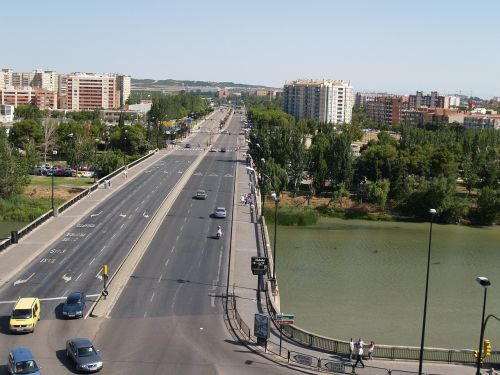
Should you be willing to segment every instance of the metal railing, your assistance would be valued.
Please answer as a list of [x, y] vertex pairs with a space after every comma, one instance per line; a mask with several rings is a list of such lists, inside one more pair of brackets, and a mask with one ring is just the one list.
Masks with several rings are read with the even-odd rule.
[[[157, 149], [151, 151], [147, 154], [137, 159], [126, 166], [121, 167], [108, 175], [100, 179], [90, 187], [71, 199], [67, 201], [60, 206], [55, 208], [55, 210], [58, 214], [64, 211], [83, 198], [98, 188], [100, 184], [114, 177], [127, 168], [134, 166], [150, 157], [156, 153], [159, 150]], [[16, 241], [26, 235], [49, 219], [54, 216], [53, 210], [51, 209], [21, 229], [16, 234]], [[0, 252], [13, 244], [12, 237], [1, 242], [0, 243]]]
[[[283, 334], [301, 346], [316, 350], [343, 356], [348, 356], [349, 350], [349, 343], [345, 341], [330, 338], [315, 334], [302, 329], [294, 325], [287, 325], [283, 327]], [[261, 246], [264, 250], [265, 256], [269, 258], [269, 267], [267, 276], [266, 301], [269, 315], [277, 329], [276, 316], [280, 311], [274, 303], [272, 293], [277, 293], [277, 279], [273, 286], [270, 281], [273, 262], [268, 233], [264, 216], [261, 216], [260, 224], [257, 220], [260, 230], [262, 242]], [[429, 361], [450, 363], [473, 364], [477, 362], [473, 355], [473, 350], [462, 349], [424, 348], [423, 359]], [[374, 351], [374, 357], [395, 360], [418, 360], [420, 347], [377, 345]], [[484, 358], [483, 363], [488, 365], [495, 364], [500, 364], [500, 352], [494, 351], [492, 355]], [[255, 187], [255, 191], [256, 201], [260, 201], [260, 193], [257, 179], [253, 177], [252, 181]], [[261, 208], [260, 212], [264, 212]]]

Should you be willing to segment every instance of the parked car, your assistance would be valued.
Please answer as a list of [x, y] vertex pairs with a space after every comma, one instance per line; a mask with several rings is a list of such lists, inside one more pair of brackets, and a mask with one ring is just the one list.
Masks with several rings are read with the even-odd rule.
[[86, 305], [86, 297], [85, 293], [81, 292], [71, 292], [68, 296], [63, 306], [62, 313], [63, 317], [70, 318], [79, 318], [83, 317], [84, 312]]
[[190, 143], [186, 143], [185, 146], [185, 148], [191, 148], [192, 147]]
[[30, 349], [25, 347], [18, 347], [16, 348], [12, 348], [9, 353], [7, 367], [8, 373], [12, 375], [16, 374], [20, 374], [41, 375], [40, 368], [37, 363]]
[[226, 152], [226, 148], [225, 147], [221, 147], [220, 150], [220, 152]]
[[93, 177], [94, 173], [93, 171], [78, 171], [77, 174], [78, 177], [90, 178]]
[[66, 353], [68, 357], [75, 365], [76, 371], [83, 372], [95, 372], [101, 370], [103, 366], [103, 362], [101, 357], [98, 352], [94, 347], [92, 343], [89, 339], [83, 338], [75, 338], [66, 341]]
[[202, 189], [198, 190], [197, 190], [196, 194], [196, 198], [199, 199], [203, 200], [207, 198], [207, 192], [204, 190], [200, 190]]
[[226, 209], [223, 207], [217, 207], [214, 214], [216, 218], [226, 218], [227, 214]]

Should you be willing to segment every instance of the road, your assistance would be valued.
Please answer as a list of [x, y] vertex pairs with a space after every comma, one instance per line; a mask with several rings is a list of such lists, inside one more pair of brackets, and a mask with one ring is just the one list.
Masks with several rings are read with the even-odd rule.
[[[181, 149], [174, 152], [130, 182], [82, 219], [69, 231], [65, 233], [33, 263], [15, 277], [15, 282], [0, 288], [1, 340], [0, 353], [6, 353], [11, 346], [26, 345], [34, 350], [44, 369], [44, 373], [57, 374], [72, 373], [64, 354], [64, 342], [68, 337], [81, 336], [92, 338], [105, 360], [104, 374], [131, 374], [140, 371], [156, 374], [178, 373], [187, 374], [199, 374], [201, 370], [209, 374], [251, 374], [261, 371], [272, 374], [281, 374], [291, 371], [263, 359], [242, 346], [228, 333], [222, 307], [226, 283], [235, 165], [235, 149], [240, 116], [235, 116], [228, 129], [232, 134], [221, 134], [215, 146], [218, 150], [225, 146], [229, 152], [209, 152], [190, 178], [151, 243], [108, 318], [92, 318], [75, 321], [60, 320], [61, 303], [69, 291], [82, 290], [94, 297], [101, 291], [100, 268], [107, 263], [112, 274], [117, 268], [164, 199], [202, 149]], [[33, 335], [8, 335], [8, 316], [14, 300], [27, 295], [40, 297], [42, 301], [42, 319]], [[228, 219], [216, 219], [210, 216], [216, 206], [225, 206], [228, 210]], [[191, 145], [206, 144], [209, 134], [199, 133], [190, 140]], [[198, 188], [208, 190], [208, 199], [199, 201], [192, 198]], [[225, 236], [220, 240], [214, 238], [217, 224], [223, 225]], [[223, 113], [218, 113], [211, 125], [216, 126]]]

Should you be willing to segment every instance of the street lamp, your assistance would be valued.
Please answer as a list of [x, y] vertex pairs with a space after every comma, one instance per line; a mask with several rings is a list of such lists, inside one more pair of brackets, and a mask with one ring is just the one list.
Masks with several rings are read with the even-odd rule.
[[421, 342], [419, 358], [419, 370], [417, 374], [422, 375], [423, 356], [425, 335], [426, 321], [427, 304], [428, 296], [429, 272], [430, 268], [431, 243], [432, 239], [432, 227], [434, 216], [436, 213], [436, 209], [430, 209], [429, 212], [431, 216], [430, 225], [429, 237], [428, 252], [427, 265], [426, 282], [424, 302], [424, 307], [422, 329]]
[[484, 320], [485, 316], [485, 310], [486, 304], [487, 290], [491, 285], [491, 283], [488, 278], [484, 277], [477, 277], [476, 280], [484, 289], [484, 294], [482, 314], [481, 322], [480, 339], [478, 351], [477, 366], [476, 371], [476, 375], [480, 375], [481, 361], [482, 353], [482, 349], [484, 333], [485, 324]]
[[276, 281], [276, 250], [277, 230], [277, 211], [279, 200], [279, 198], [276, 193], [272, 193], [272, 197], [273, 197], [275, 203], [274, 222], [274, 236], [273, 257], [273, 268], [272, 279]]
[[124, 165], [126, 165], [126, 157], [127, 141], [127, 135], [128, 131], [126, 128], [124, 131], [124, 141], [123, 150], [124, 154], [123, 159]]

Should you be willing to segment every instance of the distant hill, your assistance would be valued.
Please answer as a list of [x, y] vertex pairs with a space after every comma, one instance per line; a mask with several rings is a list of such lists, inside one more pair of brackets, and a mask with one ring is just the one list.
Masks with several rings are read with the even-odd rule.
[[254, 88], [264, 88], [267, 86], [245, 84], [230, 82], [218, 82], [200, 81], [182, 80], [166, 79], [162, 80], [144, 79], [138, 79], [132, 78], [131, 82], [133, 86], [137, 87], [168, 86], [197, 86], [220, 87], [231, 87]]

